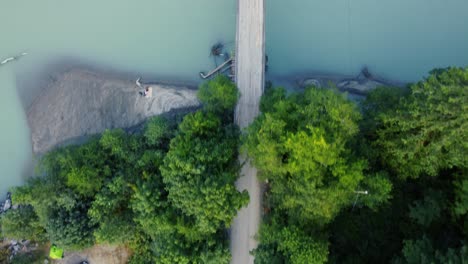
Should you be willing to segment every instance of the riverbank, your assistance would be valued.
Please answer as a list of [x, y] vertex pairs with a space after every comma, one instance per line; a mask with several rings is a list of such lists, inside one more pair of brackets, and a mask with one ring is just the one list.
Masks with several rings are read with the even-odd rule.
[[348, 75], [333, 73], [312, 72], [308, 73], [303, 73], [286, 76], [269, 76], [269, 79], [274, 86], [281, 86], [293, 90], [302, 89], [308, 86], [315, 86], [320, 88], [335, 87], [340, 91], [350, 94], [350, 97], [363, 97], [370, 91], [380, 86], [403, 87], [407, 85], [407, 83], [402, 81], [387, 79], [371, 71], [365, 66], [357, 75]]
[[[129, 128], [144, 122], [148, 117], [165, 113], [178, 109], [196, 107], [200, 104], [196, 98], [196, 86], [188, 84], [174, 84], [159, 82], [144, 82], [140, 88], [136, 82], [136, 77], [132, 79], [132, 75], [115, 71], [109, 71], [81, 64], [70, 64], [57, 64], [50, 68], [51, 73], [46, 74], [39, 86], [41, 87], [35, 98], [23, 103], [27, 106], [27, 119], [31, 134], [32, 150], [34, 154], [41, 154], [51, 149], [55, 146], [72, 142], [79, 142], [82, 138], [102, 132], [106, 129], [121, 128]], [[363, 96], [369, 91], [379, 86], [405, 86], [404, 82], [392, 81], [379, 77], [365, 68], [358, 75], [354, 76], [334, 74], [312, 73], [283, 77], [269, 77], [275, 86], [284, 86], [296, 89], [311, 85], [322, 87], [336, 86], [340, 91], [349, 93], [353, 96]], [[153, 97], [145, 98], [138, 93], [150, 85], [153, 90]]]
[[[107, 129], [132, 127], [141, 123], [149, 117], [169, 112], [178, 109], [197, 107], [199, 103], [196, 97], [196, 90], [194, 86], [179, 86], [153, 82], [145, 84], [142, 80], [141, 88], [137, 85], [136, 81], [113, 74], [109, 74], [81, 67], [69, 67], [67, 70], [50, 76], [48, 84], [32, 102], [27, 111], [27, 118], [31, 134], [32, 147], [33, 153], [38, 154], [44, 153], [58, 145], [76, 141], [88, 136], [102, 132]], [[152, 97], [145, 97], [140, 94], [147, 87], [151, 87], [153, 92]]]

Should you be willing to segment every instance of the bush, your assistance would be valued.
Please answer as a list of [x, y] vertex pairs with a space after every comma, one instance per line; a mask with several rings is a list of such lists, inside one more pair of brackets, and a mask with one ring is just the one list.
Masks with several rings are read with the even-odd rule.
[[219, 75], [213, 79], [204, 83], [200, 86], [198, 93], [198, 98], [204, 105], [207, 110], [216, 112], [230, 110], [234, 109], [235, 106], [239, 97], [239, 93], [234, 83], [227, 77], [223, 75]]
[[34, 251], [25, 253], [19, 253], [12, 258], [11, 263], [12, 264], [43, 264], [46, 257], [44, 251], [38, 250]]
[[171, 132], [168, 120], [162, 117], [158, 116], [150, 119], [147, 123], [146, 128], [144, 134], [146, 141], [150, 146], [156, 146], [164, 140], [170, 136]]
[[17, 209], [12, 209], [3, 214], [0, 219], [0, 223], [2, 234], [2, 236], [11, 239], [20, 240], [27, 239], [25, 240], [42, 241], [45, 239], [45, 235], [44, 230], [40, 224], [38, 218], [36, 214], [31, 206], [22, 206]]

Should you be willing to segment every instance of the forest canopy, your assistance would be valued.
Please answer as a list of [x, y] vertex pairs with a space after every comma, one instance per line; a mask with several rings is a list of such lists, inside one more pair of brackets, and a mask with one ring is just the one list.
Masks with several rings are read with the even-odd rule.
[[465, 263], [468, 258], [468, 137], [468, 68], [433, 69], [425, 80], [403, 87], [380, 87], [372, 91], [361, 101], [352, 101], [335, 89], [310, 87], [295, 92], [280, 88], [268, 88], [260, 101], [261, 113], [244, 132], [233, 124], [233, 110], [239, 95], [235, 85], [221, 75], [199, 87], [199, 98], [203, 105], [201, 109], [177, 118], [155, 117], [149, 120], [142, 131], [132, 134], [120, 129], [107, 131], [90, 139], [87, 143], [59, 148], [45, 155], [40, 162], [41, 177], [31, 178], [27, 185], [13, 189], [12, 200], [19, 207], [2, 215], [0, 221], [2, 237], [52, 242], [68, 250], [85, 248], [97, 243], [125, 245], [133, 251], [132, 263], [230, 263], [227, 230], [239, 209], [248, 203], [248, 193], [236, 191], [234, 183], [239, 175], [238, 151], [245, 151], [259, 171], [258, 176], [265, 185], [263, 208], [265, 214], [257, 238], [259, 245], [253, 252], [256, 264], [285, 263]]
[[280, 87], [266, 90], [261, 102], [261, 114], [248, 129], [243, 146], [259, 170], [260, 177], [268, 182], [265, 203], [267, 214], [258, 235], [260, 246], [254, 251], [256, 263], [463, 263], [468, 257], [466, 242], [468, 219], [467, 130], [468, 120], [468, 69], [459, 68], [435, 69], [427, 78], [404, 89], [397, 87], [381, 87], [369, 93], [363, 102], [355, 103], [332, 89], [309, 87], [299, 92], [288, 92]]
[[119, 129], [106, 131], [93, 137], [84, 144], [61, 147], [46, 154], [40, 161], [40, 171], [45, 176], [32, 178], [25, 186], [15, 188], [12, 193], [12, 201], [20, 207], [1, 216], [2, 235], [10, 238], [49, 241], [67, 250], [75, 250], [89, 247], [96, 243], [103, 243], [128, 246], [133, 252], [132, 263], [229, 263], [230, 259], [226, 231], [237, 211], [248, 202], [248, 194], [237, 192], [234, 183], [240, 172], [237, 156], [239, 141], [239, 130], [232, 122], [232, 114], [238, 95], [236, 87], [225, 77], [220, 76], [203, 85], [200, 94], [203, 107], [195, 112], [173, 118], [158, 116], [149, 120], [141, 132], [131, 134]]

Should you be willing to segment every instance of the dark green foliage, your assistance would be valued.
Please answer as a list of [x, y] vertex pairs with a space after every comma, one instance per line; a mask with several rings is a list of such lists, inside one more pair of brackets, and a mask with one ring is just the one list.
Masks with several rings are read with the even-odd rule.
[[287, 263], [295, 264], [310, 263], [326, 263], [328, 254], [328, 243], [325, 236], [308, 231], [308, 228], [300, 228], [294, 224], [282, 223], [280, 218], [276, 216], [272, 216], [268, 222], [262, 225], [259, 234], [259, 239], [260, 245], [254, 252], [256, 264]]
[[191, 243], [186, 240], [179, 238], [180, 243], [174, 243], [172, 239], [177, 239], [178, 235], [164, 234], [158, 238], [159, 243], [156, 244], [154, 248], [155, 260], [159, 263], [169, 264], [176, 263], [213, 263], [228, 264], [230, 260], [230, 254], [227, 245], [221, 241], [226, 241], [227, 237], [217, 235], [218, 237], [211, 236], [203, 240]]
[[83, 249], [93, 245], [94, 240], [93, 235], [94, 225], [89, 220], [87, 213], [88, 205], [77, 201], [75, 206], [70, 210], [63, 208], [57, 208], [49, 215], [49, 219], [45, 228], [49, 237], [50, 241], [58, 246], [67, 250], [72, 250]]
[[[285, 90], [280, 88], [267, 90], [261, 101], [261, 114], [249, 128], [244, 147], [260, 171], [260, 177], [268, 181], [269, 188], [266, 198], [267, 207], [271, 207], [272, 212], [260, 229], [259, 237], [260, 245], [254, 252], [257, 263], [326, 263], [328, 258], [327, 226], [340, 211], [357, 203], [359, 208], [364, 205], [376, 210], [391, 197], [392, 186], [385, 172], [368, 172], [366, 161], [354, 152], [352, 148], [357, 142], [356, 137], [359, 131], [358, 126], [361, 116], [355, 104], [349, 101], [343, 96], [332, 90], [309, 87], [302, 93], [287, 94]], [[369, 195], [361, 194], [360, 200], [358, 192], [365, 192]]]
[[197, 95], [199, 99], [203, 104], [205, 108], [209, 111], [217, 112], [232, 111], [236, 104], [239, 97], [239, 93], [234, 83], [227, 77], [223, 75], [218, 75], [213, 79], [209, 81], [202, 84], [199, 89]]
[[443, 210], [446, 206], [446, 200], [443, 193], [439, 191], [428, 190], [423, 199], [414, 201], [410, 206], [409, 211], [409, 217], [416, 223], [422, 226], [427, 227], [435, 220], [439, 219]]
[[11, 259], [11, 264], [43, 264], [46, 257], [43, 251], [39, 250], [29, 252], [25, 253], [19, 253], [13, 257], [12, 261]]
[[386, 199], [391, 186], [385, 177], [378, 177], [379, 181], [365, 181], [364, 169], [367, 163], [354, 155], [349, 147], [357, 134], [360, 115], [355, 105], [342, 96], [331, 90], [312, 88], [305, 89], [304, 93], [287, 95], [285, 90], [280, 88], [268, 91], [262, 99], [261, 104], [262, 115], [258, 117], [250, 127], [245, 146], [254, 163], [261, 171], [261, 177], [270, 181], [272, 200], [275, 205], [300, 219], [312, 220], [320, 224], [324, 224], [332, 220], [340, 209], [353, 203], [356, 190], [360, 190], [365, 185], [372, 187], [369, 198], [364, 201], [375, 204]]
[[395, 263], [399, 264], [400, 263], [416, 264], [423, 263], [465, 263], [468, 259], [468, 248], [465, 244], [459, 248], [449, 248], [444, 252], [434, 249], [431, 241], [426, 237], [421, 238], [423, 239], [415, 240], [408, 240], [404, 241], [403, 253], [403, 257], [396, 259]]
[[49, 178], [54, 181], [60, 181], [80, 195], [89, 197], [94, 196], [96, 192], [100, 190], [106, 180], [111, 178], [119, 171], [126, 168], [138, 158], [135, 154], [140, 147], [141, 143], [136, 137], [128, 137], [123, 130], [114, 130], [112, 131], [105, 131], [100, 138], [93, 138], [85, 144], [78, 146], [71, 146], [63, 148], [47, 153], [41, 161], [41, 169], [47, 173]]
[[456, 167], [460, 168], [468, 166], [468, 119], [468, 69], [449, 68], [445, 70], [434, 70], [427, 79], [411, 86], [411, 94], [401, 99], [396, 107], [396, 111], [384, 112], [377, 118], [380, 125], [377, 131], [378, 137], [375, 143], [377, 148], [381, 149], [381, 160], [391, 168], [402, 178], [416, 178], [423, 174], [435, 176], [442, 170]]
[[160, 144], [165, 142], [171, 135], [171, 130], [170, 125], [168, 120], [162, 117], [158, 116], [156, 116], [148, 120], [144, 134], [144, 136], [148, 145], [153, 146], [157, 146]]
[[221, 126], [222, 120], [212, 113], [199, 111], [193, 114], [187, 115], [179, 127], [179, 133], [171, 142], [170, 150], [164, 159], [164, 165], [161, 169], [163, 178], [168, 194], [168, 198], [174, 206], [178, 208], [186, 215], [195, 218], [197, 228], [202, 232], [208, 234], [216, 232], [220, 227], [227, 228], [240, 207], [246, 204], [247, 200], [246, 194], [241, 194], [235, 189], [234, 184], [239, 172], [239, 165], [237, 161], [238, 131], [235, 126]]
[[333, 222], [330, 229], [330, 250], [329, 263], [335, 263], [339, 264], [346, 263], [388, 263], [401, 248], [400, 244], [401, 240], [400, 236], [401, 234], [398, 228], [402, 220], [399, 209], [386, 205], [376, 212], [368, 208], [355, 208], [351, 211], [342, 211]]
[[10, 249], [9, 251], [8, 247], [0, 247], [0, 263], [7, 263], [7, 259], [9, 258], [10, 254]]
[[[447, 174], [441, 179], [426, 181], [420, 181], [396, 182], [394, 186], [393, 197], [388, 203], [376, 210], [370, 210], [363, 208], [356, 208], [350, 211], [343, 211], [337, 219], [332, 223], [332, 232], [331, 255], [332, 263], [388, 263], [398, 255], [403, 255], [402, 249], [406, 240], [419, 240], [425, 237], [431, 244], [433, 251], [445, 252], [450, 248], [459, 248], [463, 239], [462, 231], [464, 226], [463, 222], [453, 221], [451, 213], [450, 197], [454, 194], [450, 184], [443, 178], [451, 176]], [[350, 243], [350, 241], [360, 241], [360, 243]]]
[[36, 241], [42, 241], [45, 239], [45, 235], [44, 230], [40, 224], [38, 218], [36, 214], [31, 206], [22, 206], [17, 209], [10, 210], [3, 214], [0, 218], [1, 235], [6, 238], [18, 240], [26, 239]]
[[108, 165], [107, 165], [101, 151], [95, 151], [101, 149], [97, 139], [92, 139], [89, 143], [81, 146], [72, 146], [68, 148], [59, 149], [46, 154], [41, 164], [43, 170], [47, 172], [53, 179], [64, 183], [69, 187], [75, 190], [81, 195], [92, 196], [96, 191], [100, 189], [106, 177], [111, 177], [111, 172]]
[[455, 198], [454, 199], [453, 214], [458, 217], [466, 215], [468, 216], [468, 179], [467, 177], [468, 173], [468, 169], [462, 169], [455, 173], [453, 182], [454, 188], [454, 194]]
[[361, 123], [362, 139], [358, 148], [359, 153], [371, 161], [367, 170], [372, 173], [386, 173], [393, 181], [392, 197], [385, 205], [374, 210], [358, 207], [352, 210], [343, 210], [331, 226], [330, 262], [335, 263], [465, 263], [468, 258], [466, 243], [466, 236], [468, 232], [467, 166], [466, 159], [468, 150], [466, 146], [468, 69], [452, 68], [434, 71], [426, 80], [410, 86], [410, 94], [398, 89], [380, 88], [371, 93], [363, 104], [364, 119]]
[[369, 174], [365, 177], [361, 183], [360, 188], [368, 192], [368, 195], [359, 195], [359, 202], [374, 210], [376, 210], [384, 204], [388, 202], [392, 196], [391, 193], [393, 185], [389, 180], [389, 174], [383, 171], [380, 171], [373, 174]]
[[[297, 238], [293, 244], [303, 250], [323, 236], [329, 233], [330, 247], [329, 263], [463, 263], [467, 260], [466, 236], [468, 232], [467, 135], [468, 69], [451, 68], [432, 72], [430, 77], [421, 82], [410, 86], [409, 90], [386, 87], [379, 88], [372, 92], [362, 104], [363, 120], [353, 113], [352, 105], [331, 92], [309, 88], [302, 94], [287, 95], [285, 91], [280, 89], [269, 90], [262, 99], [261, 106], [263, 114], [250, 126], [245, 147], [261, 171], [261, 177], [269, 180], [270, 189], [267, 193], [266, 202], [271, 212], [259, 233], [260, 245], [254, 253], [257, 263], [290, 263], [295, 249], [287, 246], [289, 241], [284, 234], [286, 228], [291, 230], [285, 234], [298, 238], [299, 232], [312, 241], [306, 242]], [[316, 226], [319, 215], [328, 225]], [[318, 262], [326, 262], [327, 252], [313, 255], [325, 257]], [[310, 259], [302, 263], [312, 263]]]
[[64, 208], [71, 211], [74, 207], [79, 196], [66, 187], [63, 183], [52, 174], [50, 177], [34, 178], [29, 178], [27, 185], [19, 187], [13, 189], [12, 196], [14, 203], [33, 206], [34, 210], [39, 218], [39, 222], [43, 227], [47, 224], [50, 213], [57, 208]]
[[150, 264], [154, 263], [153, 259], [152, 244], [151, 238], [147, 235], [139, 228], [131, 240], [127, 242], [130, 249], [131, 248], [133, 253], [129, 260], [128, 264]]
[[395, 112], [399, 104], [401, 98], [408, 95], [409, 91], [407, 89], [392, 87], [379, 87], [370, 92], [362, 103], [361, 107], [363, 114], [363, 119], [360, 123], [361, 133], [365, 135], [365, 136], [374, 140], [377, 136], [376, 133], [378, 127], [379, 129], [382, 125], [381, 115], [386, 113], [390, 114]]
[[130, 187], [124, 179], [122, 175], [113, 179], [95, 196], [90, 209], [88, 211], [91, 223], [100, 226], [94, 231], [94, 235], [98, 243], [123, 244], [130, 238], [135, 231], [135, 228], [132, 219], [133, 213], [128, 207], [128, 200], [130, 199], [131, 191]]

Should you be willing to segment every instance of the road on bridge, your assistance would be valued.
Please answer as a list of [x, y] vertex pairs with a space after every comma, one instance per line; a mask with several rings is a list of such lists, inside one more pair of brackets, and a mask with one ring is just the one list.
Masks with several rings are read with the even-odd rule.
[[[264, 0], [238, 0], [236, 43], [236, 51], [235, 80], [241, 95], [235, 113], [235, 121], [242, 129], [250, 124], [259, 113], [259, 103], [264, 87], [265, 52], [264, 5]], [[257, 247], [257, 242], [254, 237], [258, 231], [261, 218], [261, 199], [262, 197], [261, 186], [256, 176], [258, 171], [247, 161], [241, 171], [241, 176], [236, 183], [237, 190], [247, 190], [250, 197], [250, 201], [247, 207], [241, 209], [235, 219], [231, 228], [231, 249], [232, 259], [231, 263], [236, 264], [246, 264], [254, 262], [254, 258], [250, 255], [250, 251]], [[241, 163], [245, 161], [246, 157], [241, 155], [239, 158]]]

